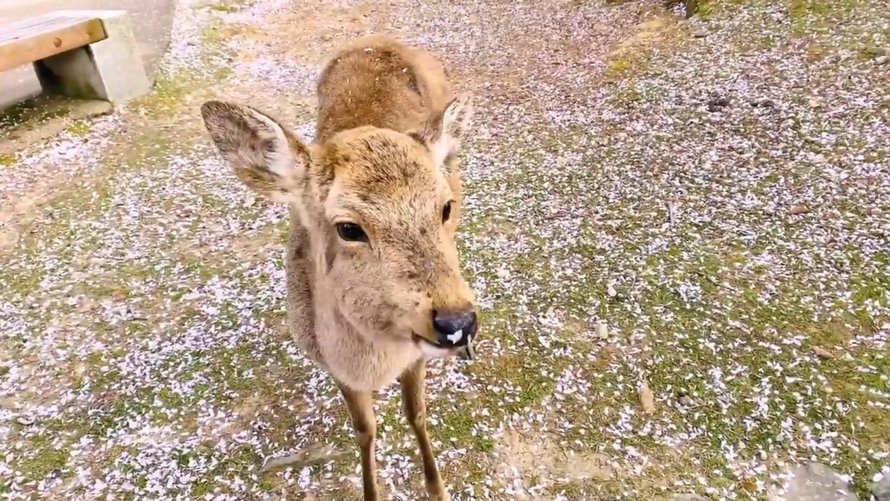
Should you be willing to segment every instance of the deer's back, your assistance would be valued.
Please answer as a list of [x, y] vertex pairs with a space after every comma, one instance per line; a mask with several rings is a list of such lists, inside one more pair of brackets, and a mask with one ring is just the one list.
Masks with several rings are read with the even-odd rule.
[[438, 113], [442, 112], [452, 98], [452, 91], [443, 67], [432, 55], [423, 50], [407, 46], [392, 38], [379, 35], [360, 39], [341, 49], [330, 61], [321, 75], [317, 88], [318, 100], [317, 142], [323, 142], [339, 131], [367, 125], [396, 130], [402, 132], [419, 128]]

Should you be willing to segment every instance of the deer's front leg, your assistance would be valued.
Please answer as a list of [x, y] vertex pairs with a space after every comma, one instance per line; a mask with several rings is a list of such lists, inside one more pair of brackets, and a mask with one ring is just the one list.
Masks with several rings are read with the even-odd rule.
[[364, 501], [379, 501], [376, 473], [375, 446], [376, 434], [376, 422], [373, 409], [373, 396], [371, 392], [359, 392], [351, 389], [341, 383], [339, 387], [346, 401], [351, 416], [356, 439], [360, 449], [364, 497]]
[[422, 460], [426, 488], [431, 500], [440, 501], [446, 501], [450, 499], [441, 479], [436, 463], [426, 425], [425, 391], [424, 387], [425, 377], [425, 361], [421, 359], [399, 377], [403, 398], [405, 413], [416, 435]]

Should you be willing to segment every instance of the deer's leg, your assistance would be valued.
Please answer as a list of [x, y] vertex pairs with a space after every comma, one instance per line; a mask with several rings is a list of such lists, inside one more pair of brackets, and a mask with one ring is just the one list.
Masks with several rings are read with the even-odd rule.
[[364, 497], [364, 501], [379, 501], [376, 474], [375, 443], [376, 435], [376, 422], [373, 409], [373, 396], [371, 392], [361, 392], [353, 390], [341, 384], [339, 386], [347, 404], [351, 416], [357, 443], [360, 449]]
[[421, 359], [400, 376], [400, 382], [406, 416], [416, 435], [422, 460], [426, 488], [431, 500], [442, 501], [447, 501], [450, 497], [445, 489], [438, 470], [426, 426], [425, 385], [425, 361]]

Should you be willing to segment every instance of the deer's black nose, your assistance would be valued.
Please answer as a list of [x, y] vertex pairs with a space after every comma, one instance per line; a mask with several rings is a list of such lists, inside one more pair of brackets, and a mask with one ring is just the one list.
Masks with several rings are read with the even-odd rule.
[[433, 317], [433, 323], [440, 346], [465, 346], [476, 333], [477, 327], [477, 315], [474, 309], [467, 309], [458, 311], [442, 310], [435, 310]]

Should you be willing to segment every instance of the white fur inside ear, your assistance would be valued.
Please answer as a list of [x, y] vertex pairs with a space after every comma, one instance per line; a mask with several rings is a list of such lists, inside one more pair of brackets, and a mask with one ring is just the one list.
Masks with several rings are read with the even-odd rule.
[[[263, 152], [267, 168], [282, 179], [287, 186], [295, 186], [298, 175], [296, 161], [285, 133], [277, 123], [268, 117], [251, 109], [252, 116], [266, 126], [256, 131], [262, 140], [269, 140], [273, 146], [271, 150]], [[284, 196], [285, 200], [280, 201], [291, 201], [290, 196]], [[271, 198], [281, 198], [282, 193]]]
[[439, 168], [443, 167], [446, 158], [451, 154], [456, 153], [459, 146], [459, 142], [444, 133], [436, 142], [431, 145], [430, 149], [434, 164]]
[[467, 97], [461, 97], [452, 102], [448, 107], [443, 114], [443, 120], [441, 126], [442, 132], [438, 140], [431, 145], [430, 149], [435, 165], [442, 167], [445, 160], [449, 155], [453, 155], [457, 153], [460, 147], [461, 139], [469, 124], [473, 111], [472, 102]]

